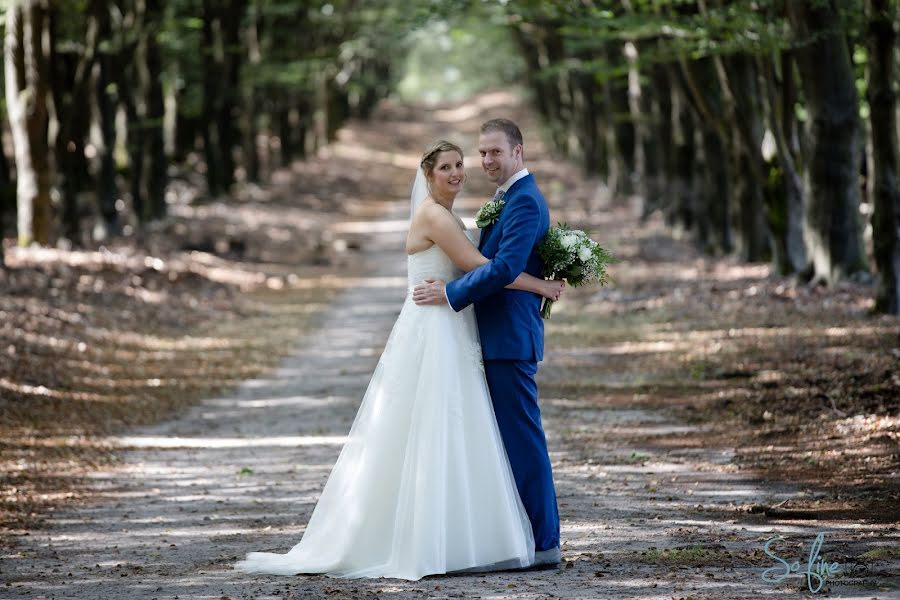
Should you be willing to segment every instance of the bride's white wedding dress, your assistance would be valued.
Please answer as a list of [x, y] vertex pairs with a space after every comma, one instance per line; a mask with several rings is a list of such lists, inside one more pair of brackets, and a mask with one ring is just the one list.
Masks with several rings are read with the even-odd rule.
[[276, 574], [323, 573], [336, 577], [389, 577], [416, 580], [424, 576], [500, 563], [506, 566], [529, 566], [533, 560], [534, 548], [531, 525], [520, 500], [494, 415], [484, 375], [477, 327], [472, 306], [457, 313], [448, 306], [417, 306], [410, 297], [414, 286], [430, 276], [449, 281], [462, 274], [439, 247], [435, 246], [408, 257], [408, 294], [363, 399], [346, 442], [299, 543], [286, 554], [252, 552], [236, 566], [243, 571]]

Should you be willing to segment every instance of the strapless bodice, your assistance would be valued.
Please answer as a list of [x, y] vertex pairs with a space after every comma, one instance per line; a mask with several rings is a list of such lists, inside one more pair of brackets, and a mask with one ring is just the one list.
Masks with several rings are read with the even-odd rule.
[[[439, 246], [435, 245], [427, 249], [408, 256], [408, 285], [410, 290], [427, 278], [436, 278], [448, 282], [460, 277], [463, 273]], [[460, 220], [460, 225], [469, 240], [473, 245], [477, 245], [473, 234], [465, 229]]]
[[435, 245], [427, 249], [408, 256], [408, 285], [410, 289], [428, 278], [440, 279], [446, 282], [451, 281], [459, 277], [463, 273], [453, 263], [444, 251], [439, 246]]

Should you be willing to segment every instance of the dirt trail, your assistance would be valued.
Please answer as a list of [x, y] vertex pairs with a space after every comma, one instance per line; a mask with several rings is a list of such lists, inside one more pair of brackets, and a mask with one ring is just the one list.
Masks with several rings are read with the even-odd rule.
[[[405, 294], [405, 259], [402, 248], [407, 202], [395, 187], [391, 192], [373, 188], [371, 200], [385, 201], [377, 219], [349, 219], [335, 226], [337, 235], [353, 237], [364, 249], [365, 276], [341, 282], [346, 287], [323, 314], [318, 329], [297, 343], [275, 373], [248, 381], [228, 395], [204, 401], [178, 419], [132, 432], [113, 440], [122, 447], [120, 464], [92, 475], [97, 499], [86, 506], [61, 509], [49, 519], [48, 527], [22, 538], [16, 554], [3, 556], [0, 598], [196, 599], [345, 598], [701, 598], [812, 597], [802, 579], [793, 578], [779, 584], [762, 582], [761, 571], [776, 563], [761, 552], [766, 540], [779, 534], [789, 539], [778, 552], [804, 564], [817, 532], [825, 531], [825, 555], [843, 539], [842, 551], [849, 557], [897, 536], [897, 528], [823, 521], [776, 521], [737, 510], [744, 503], [772, 504], [816, 494], [815, 490], [770, 483], [743, 472], [734, 464], [734, 449], [710, 445], [659, 443], [675, 436], [703, 439], [705, 428], [660, 408], [666, 398], [650, 404], [637, 402], [631, 393], [606, 394], [601, 401], [560, 385], [557, 375], [577, 361], [600, 360], [589, 348], [550, 347], [540, 373], [546, 388], [542, 403], [559, 497], [565, 567], [558, 571], [430, 578], [417, 582], [385, 580], [342, 581], [321, 577], [280, 578], [233, 572], [232, 563], [249, 550], [286, 550], [298, 540], [340, 448]], [[426, 140], [454, 131], [469, 148], [481, 116], [498, 107], [518, 115], [532, 128], [531, 116], [507, 96], [484, 96], [471, 114], [451, 107], [426, 113], [431, 122], [409, 121], [402, 111], [384, 114], [381, 125], [348, 129], [329, 156], [364, 161], [360, 167], [403, 175]], [[886, 563], [860, 576], [855, 585], [831, 587], [829, 598], [900, 598]], [[462, 213], [470, 216], [486, 186], [471, 159], [472, 194], [460, 204]], [[615, 371], [597, 367], [591, 384], [618, 385]], [[537, 173], [555, 174], [547, 156], [538, 152], [532, 164]], [[395, 155], [385, 150], [387, 132], [401, 131]], [[547, 196], [559, 195], [555, 185], [546, 185]], [[614, 218], [633, 218], [624, 210]]]

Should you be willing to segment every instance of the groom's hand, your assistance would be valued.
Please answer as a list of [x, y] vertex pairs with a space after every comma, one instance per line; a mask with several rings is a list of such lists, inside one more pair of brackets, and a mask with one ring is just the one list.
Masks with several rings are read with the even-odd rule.
[[423, 283], [416, 286], [413, 291], [413, 300], [418, 305], [438, 305], [447, 304], [447, 299], [445, 289], [445, 284], [442, 280], [429, 278]]

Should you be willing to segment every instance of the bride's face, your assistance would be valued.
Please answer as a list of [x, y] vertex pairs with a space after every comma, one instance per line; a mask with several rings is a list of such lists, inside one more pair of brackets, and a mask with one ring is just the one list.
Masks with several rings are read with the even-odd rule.
[[462, 156], [458, 153], [454, 151], [445, 151], [439, 153], [436, 159], [434, 168], [431, 175], [431, 189], [432, 195], [436, 195], [441, 198], [454, 197], [458, 194], [461, 189], [465, 176], [465, 171]]

